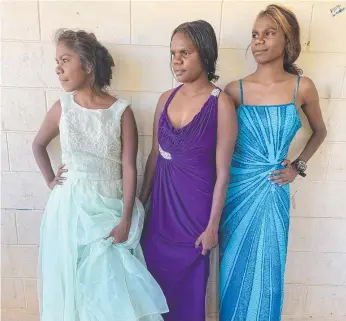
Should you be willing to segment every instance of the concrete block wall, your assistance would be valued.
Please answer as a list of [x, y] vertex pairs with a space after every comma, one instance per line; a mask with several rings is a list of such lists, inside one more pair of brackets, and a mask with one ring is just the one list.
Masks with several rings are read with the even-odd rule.
[[[138, 160], [139, 180], [142, 180], [145, 159], [151, 149], [152, 119], [159, 94], [175, 85], [169, 66], [169, 41], [172, 30], [181, 22], [202, 18], [209, 21], [215, 29], [221, 50], [218, 66], [221, 87], [230, 81], [244, 76], [255, 68], [251, 53], [245, 52], [251, 37], [252, 25], [255, 15], [270, 2], [264, 1], [203, 0], [113, 1], [4, 1], [0, 4], [1, 22], [1, 77], [1, 137], [2, 277], [2, 321], [38, 321], [36, 290], [36, 264], [38, 249], [40, 220], [49, 193], [34, 161], [31, 151], [31, 143], [47, 111], [58, 97], [61, 90], [54, 69], [55, 50], [51, 38], [57, 28], [81, 28], [92, 31], [110, 50], [115, 59], [114, 77], [110, 91], [130, 101], [134, 110], [139, 129], [140, 141]], [[346, 44], [345, 40], [346, 10], [333, 17], [330, 10], [336, 6], [346, 7], [346, 2], [320, 1], [278, 0], [295, 11], [302, 27], [301, 38], [303, 50], [298, 62], [305, 74], [313, 79], [319, 91], [324, 118], [328, 128], [328, 137], [322, 147], [310, 162], [307, 179], [298, 179], [292, 186], [292, 209], [285, 291], [284, 321], [346, 321]], [[217, 252], [214, 252], [207, 298], [209, 321], [217, 321], [218, 299]], [[300, 151], [310, 132], [303, 114], [304, 125], [296, 137], [290, 153], [292, 158]], [[59, 164], [59, 143], [56, 139], [49, 148], [55, 167]]]

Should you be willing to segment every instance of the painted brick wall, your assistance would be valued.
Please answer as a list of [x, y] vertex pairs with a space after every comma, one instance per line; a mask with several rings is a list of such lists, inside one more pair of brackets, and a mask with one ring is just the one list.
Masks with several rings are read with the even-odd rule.
[[[169, 66], [169, 41], [171, 31], [181, 22], [201, 18], [209, 21], [216, 30], [220, 47], [218, 70], [221, 86], [252, 71], [255, 65], [250, 54], [245, 52], [250, 40], [252, 23], [257, 12], [269, 3], [261, 1], [197, 1], [73, 1], [4, 1], [0, 4], [1, 18], [1, 121], [2, 219], [1, 223], [2, 241], [2, 321], [37, 321], [36, 272], [40, 222], [48, 191], [31, 154], [31, 143], [47, 111], [59, 95], [60, 89], [54, 70], [54, 47], [51, 41], [55, 30], [60, 27], [91, 29], [110, 50], [116, 61], [111, 92], [132, 102], [139, 128], [140, 142], [138, 161], [140, 180], [143, 174], [144, 162], [150, 150], [154, 109], [160, 93], [175, 85]], [[307, 179], [298, 179], [292, 186], [292, 200], [291, 223], [285, 292], [284, 321], [346, 321], [346, 37], [346, 10], [333, 17], [330, 9], [337, 5], [346, 6], [346, 2], [292, 0], [283, 2], [297, 14], [301, 25], [303, 51], [298, 62], [305, 74], [313, 79], [319, 91], [324, 118], [328, 126], [328, 138], [310, 163]], [[208, 313], [211, 321], [217, 320], [217, 253], [213, 253], [212, 271], [208, 293]], [[305, 119], [305, 126], [298, 134], [291, 150], [292, 159], [300, 151], [309, 134]], [[59, 163], [59, 144], [57, 139], [49, 148], [56, 167]]]

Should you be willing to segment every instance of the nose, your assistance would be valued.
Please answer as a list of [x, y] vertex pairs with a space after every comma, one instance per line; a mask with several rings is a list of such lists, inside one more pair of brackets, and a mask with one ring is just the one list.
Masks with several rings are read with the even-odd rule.
[[259, 38], [256, 38], [255, 44], [257, 45], [260, 44], [264, 44], [264, 39], [261, 37], [257, 37]]
[[57, 75], [63, 74], [63, 70], [59, 64], [58, 64], [55, 69]]
[[176, 55], [172, 55], [172, 62], [174, 65], [178, 65], [182, 63], [181, 55], [179, 54], [174, 54]]

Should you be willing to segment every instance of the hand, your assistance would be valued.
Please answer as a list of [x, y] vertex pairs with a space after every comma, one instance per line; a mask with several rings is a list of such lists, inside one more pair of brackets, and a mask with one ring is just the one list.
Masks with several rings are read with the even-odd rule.
[[281, 165], [286, 166], [286, 168], [281, 170], [277, 170], [270, 173], [272, 176], [268, 178], [274, 183], [272, 184], [278, 184], [282, 186], [286, 185], [294, 181], [295, 178], [297, 177], [298, 173], [295, 167], [293, 166], [292, 165], [290, 161], [286, 159], [286, 160], [283, 161]]
[[217, 245], [218, 241], [218, 235], [217, 231], [210, 229], [207, 228], [198, 238], [195, 244], [196, 249], [197, 248], [202, 244], [202, 255], [207, 255], [208, 251], [209, 251]]
[[67, 179], [66, 178], [61, 176], [63, 173], [69, 171], [66, 169], [64, 169], [65, 165], [63, 164], [58, 167], [58, 170], [56, 175], [52, 181], [48, 183], [48, 187], [52, 190], [55, 186], [56, 185], [63, 185], [63, 181]]
[[112, 237], [114, 238], [113, 243], [113, 244], [122, 243], [126, 242], [128, 239], [128, 237], [131, 225], [131, 221], [126, 220], [122, 220], [119, 225], [115, 227], [107, 238]]

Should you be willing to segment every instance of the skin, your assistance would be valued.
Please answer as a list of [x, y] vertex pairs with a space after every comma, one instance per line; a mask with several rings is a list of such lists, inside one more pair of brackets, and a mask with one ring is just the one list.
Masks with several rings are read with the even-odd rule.
[[[173, 38], [171, 44], [171, 65], [176, 77], [178, 81], [184, 84], [173, 99], [167, 110], [168, 117], [172, 125], [176, 128], [182, 128], [191, 122], [195, 115], [199, 113], [202, 107], [215, 87], [208, 79], [206, 71], [202, 67], [199, 55], [197, 50], [189, 37], [182, 33], [177, 33]], [[202, 254], [206, 256], [207, 252], [218, 244], [218, 229], [229, 180], [229, 170], [237, 134], [237, 123], [234, 104], [231, 98], [225, 94], [221, 92], [218, 102], [218, 127], [217, 136], [216, 159], [217, 177], [214, 189], [212, 205], [209, 222], [205, 231], [196, 240], [195, 247], [202, 245]], [[147, 161], [143, 184], [140, 196], [140, 200], [145, 204], [147, 202], [151, 192], [156, 163], [159, 152], [159, 147], [157, 134], [158, 130], [158, 122], [165, 104], [172, 90], [162, 94], [158, 102], [154, 119], [152, 149]]]
[[[297, 80], [297, 76], [286, 72], [283, 67], [284, 55], [286, 40], [283, 30], [269, 17], [260, 17], [255, 22], [253, 29], [251, 47], [252, 52], [257, 64], [257, 71], [243, 79], [244, 103], [250, 105], [273, 105], [293, 102], [292, 99], [296, 86]], [[299, 88], [296, 99], [296, 105], [298, 109], [301, 108], [305, 114], [312, 130], [312, 134], [305, 147], [299, 157], [307, 162], [315, 153], [322, 143], [326, 136], [327, 132], [322, 116], [319, 101], [318, 93], [312, 80], [307, 77], [301, 77]], [[296, 169], [289, 159], [285, 159], [281, 164], [287, 168], [272, 172], [269, 178], [274, 184], [285, 185], [294, 181], [298, 174]], [[228, 84], [225, 88], [225, 92], [233, 98], [237, 107], [241, 105], [240, 98], [240, 94], [239, 81], [235, 81]]]
[[[63, 88], [67, 92], [75, 91], [74, 99], [78, 105], [82, 106], [87, 109], [106, 109], [116, 102], [115, 98], [103, 92], [101, 88], [92, 88], [90, 84], [92, 72], [90, 66], [82, 67], [79, 55], [74, 51], [66, 46], [63, 42], [58, 42], [56, 49], [56, 72]], [[114, 243], [121, 243], [127, 240], [131, 224], [132, 212], [135, 198], [137, 170], [136, 169], [136, 161], [138, 145], [138, 134], [134, 116], [131, 108], [127, 107], [122, 116], [121, 126], [123, 185], [123, 217], [119, 225], [113, 229], [109, 236], [114, 238]], [[34, 156], [42, 174], [49, 188], [52, 190], [55, 185], [62, 185], [66, 178], [61, 177], [61, 174], [68, 171], [64, 165], [59, 166], [57, 173], [55, 174], [52, 168], [50, 159], [47, 151], [47, 147], [52, 140], [59, 135], [59, 126], [61, 115], [61, 106], [60, 101], [57, 101], [48, 112], [32, 145]]]

